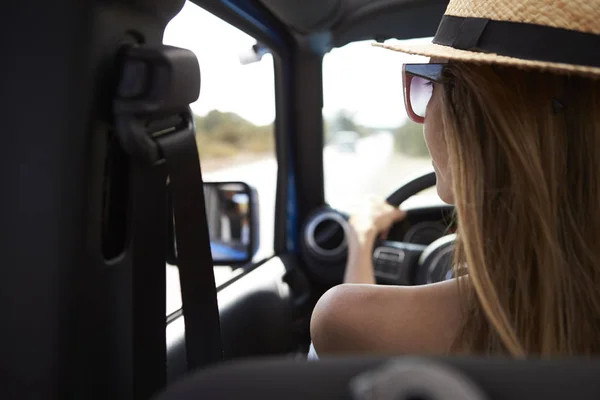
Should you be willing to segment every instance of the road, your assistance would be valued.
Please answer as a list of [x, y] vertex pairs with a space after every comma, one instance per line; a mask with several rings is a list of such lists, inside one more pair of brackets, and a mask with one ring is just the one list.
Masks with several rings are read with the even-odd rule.
[[427, 158], [418, 158], [410, 157], [394, 152], [394, 142], [392, 134], [383, 133], [360, 140], [357, 144], [355, 153], [349, 153], [338, 152], [335, 148], [325, 148], [324, 155], [325, 192], [328, 203], [333, 207], [345, 211], [352, 212], [359, 208], [364, 202], [364, 197], [373, 194], [378, 196], [385, 197], [393, 192], [407, 180], [424, 172], [432, 169], [431, 160]]
[[[354, 152], [344, 152], [332, 147], [324, 148], [324, 167], [326, 199], [331, 206], [349, 212], [355, 210], [362, 204], [364, 196], [368, 194], [376, 194], [384, 197], [399, 187], [404, 181], [418, 173], [432, 168], [428, 158], [410, 158], [394, 152], [393, 136], [383, 133], [358, 141]], [[277, 164], [274, 158], [265, 158], [240, 165], [230, 166], [222, 165], [217, 169], [205, 171], [202, 176], [206, 182], [233, 181], [243, 181], [257, 189], [259, 197], [260, 233], [261, 246], [257, 258], [269, 256], [272, 251], [276, 186]], [[181, 302], [177, 267], [167, 266], [167, 312], [170, 313], [180, 308]], [[228, 280], [235, 272], [227, 267], [215, 267], [215, 279], [218, 286]]]

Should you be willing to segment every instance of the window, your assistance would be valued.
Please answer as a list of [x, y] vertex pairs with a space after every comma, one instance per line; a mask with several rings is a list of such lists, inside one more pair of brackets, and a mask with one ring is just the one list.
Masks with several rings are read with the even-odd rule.
[[[245, 65], [240, 61], [256, 43], [255, 39], [238, 29], [188, 1], [180, 12], [167, 26], [164, 37], [164, 44], [185, 48], [194, 52], [198, 58], [201, 72], [201, 87], [199, 100], [191, 106], [196, 118], [197, 140], [204, 180], [208, 182], [237, 181], [245, 182], [257, 190], [259, 198], [260, 230], [260, 247], [257, 257], [264, 258], [273, 255], [274, 218], [277, 166], [275, 156], [274, 133], [273, 125], [275, 114], [274, 68], [272, 57], [267, 53], [261, 60]], [[178, 271], [176, 267], [167, 266], [167, 315], [181, 308]], [[230, 267], [214, 267], [217, 286], [230, 279], [235, 273]]]
[[[422, 126], [408, 120], [404, 106], [401, 71], [403, 63], [419, 63], [428, 62], [428, 58], [403, 54], [375, 47], [369, 41], [353, 43], [332, 51], [325, 56], [323, 76], [325, 135], [324, 164], [326, 200], [333, 208], [352, 213], [361, 205], [365, 195], [372, 194], [385, 198], [408, 179], [431, 168], [431, 160], [423, 138]], [[427, 195], [436, 195], [434, 190], [429, 190]]]

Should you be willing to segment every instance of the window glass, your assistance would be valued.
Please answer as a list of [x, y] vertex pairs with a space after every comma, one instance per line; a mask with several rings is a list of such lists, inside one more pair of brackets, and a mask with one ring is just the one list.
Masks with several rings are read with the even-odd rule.
[[[351, 213], [363, 204], [364, 196], [373, 194], [385, 198], [410, 178], [432, 169], [431, 160], [424, 141], [422, 126], [409, 120], [405, 110], [402, 86], [402, 64], [407, 63], [427, 63], [429, 58], [409, 55], [374, 47], [371, 40], [350, 44], [332, 51], [325, 56], [323, 76], [325, 134], [324, 165], [326, 201], [334, 208]], [[422, 196], [437, 196], [434, 189], [424, 192]], [[432, 39], [417, 39], [428, 41]]]
[[[274, 217], [277, 167], [275, 157], [274, 134], [273, 124], [275, 113], [274, 69], [272, 56], [266, 53], [261, 59], [251, 63], [241, 62], [249, 53], [256, 40], [242, 31], [188, 1], [180, 12], [167, 26], [164, 37], [164, 44], [185, 48], [194, 52], [198, 58], [201, 72], [201, 87], [199, 100], [191, 105], [196, 121], [197, 140], [204, 180], [208, 182], [242, 181], [255, 188], [259, 198], [260, 232], [260, 246], [257, 258], [265, 258], [273, 254]], [[173, 313], [181, 307], [177, 267], [167, 266], [167, 314]], [[215, 278], [218, 286], [229, 279], [237, 272], [228, 267], [215, 267]]]

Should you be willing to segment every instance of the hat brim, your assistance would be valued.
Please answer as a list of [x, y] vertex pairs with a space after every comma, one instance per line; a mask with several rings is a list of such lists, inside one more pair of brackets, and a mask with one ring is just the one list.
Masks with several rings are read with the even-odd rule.
[[456, 49], [452, 47], [440, 45], [432, 43], [405, 43], [397, 44], [373, 43], [374, 46], [405, 53], [449, 60], [466, 62], [502, 65], [526, 69], [534, 69], [559, 73], [575, 74], [590, 77], [600, 78], [600, 68], [559, 63], [547, 62], [521, 59], [490, 53], [482, 53]]

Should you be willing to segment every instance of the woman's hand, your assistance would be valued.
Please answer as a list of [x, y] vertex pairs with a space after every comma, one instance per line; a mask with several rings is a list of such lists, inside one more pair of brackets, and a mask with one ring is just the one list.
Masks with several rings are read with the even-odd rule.
[[348, 246], [348, 258], [346, 269], [344, 283], [359, 283], [374, 284], [375, 280], [373, 271], [372, 256], [374, 243], [377, 237], [385, 239], [391, 227], [396, 223], [404, 219], [406, 212], [390, 205], [382, 199], [375, 197], [371, 197], [361, 211], [351, 217], [349, 221], [350, 227], [349, 232], [347, 232]]
[[372, 245], [378, 235], [383, 239], [387, 238], [390, 228], [396, 223], [404, 219], [406, 212], [389, 204], [383, 199], [375, 197], [370, 197], [361, 211], [351, 217], [349, 221], [352, 235], [361, 242], [365, 241], [368, 244]]

